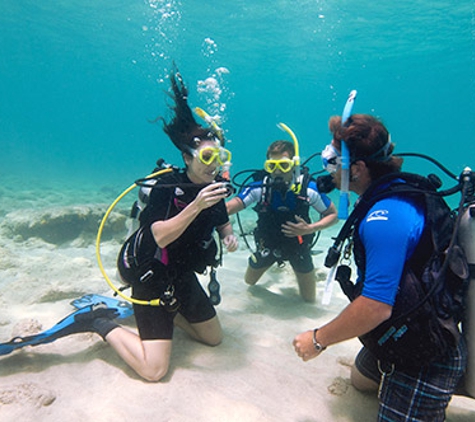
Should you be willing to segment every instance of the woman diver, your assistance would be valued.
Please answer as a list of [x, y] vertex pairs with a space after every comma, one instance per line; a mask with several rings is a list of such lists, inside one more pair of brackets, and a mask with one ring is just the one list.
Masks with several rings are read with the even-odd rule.
[[24, 346], [51, 342], [74, 333], [95, 332], [111, 345], [127, 364], [135, 370], [138, 375], [149, 381], [158, 381], [164, 377], [168, 370], [172, 346], [173, 329], [176, 324], [197, 341], [212, 346], [218, 345], [222, 339], [222, 330], [213, 305], [219, 303], [213, 267], [209, 286], [211, 298], [205, 293], [195, 273], [203, 273], [208, 266], [216, 267], [220, 260], [216, 257], [218, 248], [212, 234], [216, 229], [226, 249], [230, 252], [237, 250], [238, 242], [230, 224], [224, 200], [229, 194], [229, 186], [220, 175], [220, 168], [230, 165], [231, 153], [223, 147], [224, 137], [219, 127], [212, 122], [209, 129], [200, 126], [195, 120], [187, 102], [187, 90], [178, 72], [174, 70], [170, 76], [174, 105], [171, 109], [175, 116], [168, 122], [162, 119], [164, 131], [181, 152], [185, 163], [184, 170], [171, 168], [165, 173], [156, 172], [154, 179], [149, 179], [147, 204], [139, 216], [140, 227], [125, 241], [118, 258], [118, 270], [123, 281], [131, 286], [138, 335], [117, 324], [114, 319], [122, 314], [117, 307], [108, 307], [107, 300], [92, 304], [86, 296], [76, 301], [79, 309], [45, 332], [25, 337], [15, 337], [11, 341], [0, 344], [0, 355], [4, 355]]
[[172, 71], [170, 78], [174, 105], [170, 107], [174, 115], [170, 122], [163, 120], [163, 130], [182, 153], [185, 169], [161, 176], [151, 190], [148, 204], [140, 215], [140, 229], [126, 241], [119, 255], [118, 266], [121, 277], [132, 286], [132, 297], [145, 302], [160, 297], [160, 306], [134, 304], [134, 312], [139, 336], [108, 319], [101, 318], [104, 325], [100, 330], [95, 329], [139, 375], [149, 381], [158, 381], [167, 373], [171, 352], [174, 325], [180, 327], [196, 340], [211, 346], [216, 346], [221, 342], [223, 334], [215, 309], [200, 284], [195, 273], [203, 273], [208, 265], [215, 265], [217, 248], [212, 235], [215, 227], [227, 251], [232, 252], [237, 249], [238, 242], [230, 224], [224, 201], [228, 193], [225, 183], [217, 182], [220, 166], [230, 160], [230, 152], [222, 147], [223, 137], [212, 128], [204, 128], [196, 122], [187, 102], [188, 92], [178, 71]]

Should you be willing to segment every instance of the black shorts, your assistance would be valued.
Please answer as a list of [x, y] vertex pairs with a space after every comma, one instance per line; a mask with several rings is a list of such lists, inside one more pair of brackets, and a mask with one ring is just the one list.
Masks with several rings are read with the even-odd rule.
[[[178, 309], [171, 310], [165, 306], [160, 306], [140, 305], [134, 304], [134, 313], [139, 334], [142, 340], [147, 340], [172, 339], [173, 335], [173, 320], [178, 312], [190, 323], [196, 323], [208, 321], [216, 315], [216, 312], [208, 297], [196, 276], [194, 272], [188, 272], [180, 276], [180, 279], [174, 281], [175, 290], [174, 295], [179, 304]], [[133, 292], [132, 297], [141, 300], [150, 300], [155, 299], [162, 294], [163, 288], [155, 284], [151, 283], [133, 287]]]
[[367, 348], [363, 347], [358, 354], [355, 359], [355, 366], [361, 374], [379, 384], [381, 378], [381, 374], [378, 368], [378, 360]]
[[266, 268], [281, 260], [289, 262], [295, 272], [302, 273], [308, 273], [314, 270], [314, 266], [310, 250], [307, 248], [298, 248], [296, 251], [286, 256], [281, 257], [273, 251], [268, 249], [257, 251], [250, 256], [248, 262], [250, 267], [256, 269]]

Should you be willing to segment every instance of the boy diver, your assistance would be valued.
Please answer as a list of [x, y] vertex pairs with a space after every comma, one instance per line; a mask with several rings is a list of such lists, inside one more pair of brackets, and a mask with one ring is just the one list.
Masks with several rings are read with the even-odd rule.
[[[326, 195], [320, 194], [314, 181], [310, 180], [307, 174], [297, 175], [296, 147], [292, 142], [279, 140], [272, 143], [268, 148], [264, 167], [266, 174], [263, 180], [254, 182], [243, 188], [237, 196], [226, 203], [230, 215], [238, 212], [256, 203], [254, 210], [258, 213], [257, 227], [254, 232], [257, 250], [249, 257], [247, 270], [245, 274], [245, 282], [250, 285], [255, 285], [266, 271], [276, 262], [281, 266], [287, 260], [292, 267], [297, 279], [300, 295], [304, 301], [314, 302], [316, 297], [316, 281], [311, 253], [311, 246], [314, 233], [333, 225], [337, 220], [336, 208]], [[309, 207], [314, 208], [321, 216], [320, 221], [310, 222]]]

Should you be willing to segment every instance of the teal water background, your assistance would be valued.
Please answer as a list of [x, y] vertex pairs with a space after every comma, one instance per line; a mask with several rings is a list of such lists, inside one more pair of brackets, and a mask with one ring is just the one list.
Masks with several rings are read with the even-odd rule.
[[[233, 171], [262, 166], [266, 147], [272, 141], [286, 136], [275, 125], [281, 121], [289, 125], [299, 137], [302, 158], [321, 150], [330, 139], [326, 122], [332, 114], [340, 114], [350, 89], [358, 89], [354, 111], [379, 115], [389, 128], [398, 151], [414, 151], [433, 155], [458, 174], [467, 164], [475, 168], [475, 2], [465, 0], [402, 0], [395, 2], [308, 0], [165, 1], [141, 0], [2, 0], [0, 7], [0, 178], [3, 184], [16, 184], [19, 189], [58, 183], [64, 186], [87, 186], [91, 189], [107, 185], [118, 192], [151, 170], [158, 157], [180, 164], [181, 159], [159, 127], [149, 121], [166, 114], [167, 76], [174, 60], [189, 87], [191, 104], [221, 115], [234, 162]], [[423, 169], [419, 161], [408, 160], [408, 170]], [[320, 162], [313, 161], [317, 170]]]

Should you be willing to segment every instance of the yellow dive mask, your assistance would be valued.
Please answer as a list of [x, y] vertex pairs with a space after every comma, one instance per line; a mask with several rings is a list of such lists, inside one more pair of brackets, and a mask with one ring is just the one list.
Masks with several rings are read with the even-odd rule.
[[283, 158], [285, 159], [273, 160], [275, 159], [270, 159], [266, 160], [264, 164], [264, 168], [268, 173], [272, 173], [276, 171], [276, 170], [280, 170], [283, 173], [287, 173], [293, 169], [294, 165], [294, 161], [288, 158]]
[[216, 159], [220, 166], [231, 161], [231, 152], [223, 147], [213, 147], [209, 146], [203, 148], [199, 150], [195, 150], [194, 156], [195, 154], [201, 162], [206, 165], [211, 165]]

